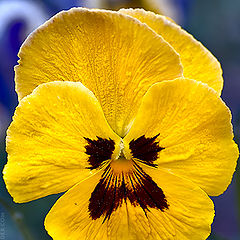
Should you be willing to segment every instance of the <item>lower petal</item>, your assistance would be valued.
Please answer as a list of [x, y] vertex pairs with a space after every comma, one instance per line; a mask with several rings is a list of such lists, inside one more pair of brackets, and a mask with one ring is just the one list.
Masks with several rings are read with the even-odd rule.
[[169, 240], [178, 239], [185, 240], [190, 239], [195, 240], [206, 239], [210, 232], [210, 226], [213, 220], [214, 214], [214, 209], [212, 201], [209, 198], [201, 189], [190, 181], [181, 178], [162, 170], [157, 170], [149, 168], [143, 168], [147, 173], [163, 191], [166, 197], [169, 207], [163, 211], [150, 207], [145, 211], [138, 205], [133, 205], [128, 197], [118, 208], [114, 210], [109, 218], [105, 219], [104, 215], [97, 218], [93, 219], [89, 210], [89, 203], [95, 188], [101, 177], [99, 173], [89, 178], [85, 181], [73, 187], [58, 200], [47, 215], [45, 222], [45, 226], [51, 237], [55, 240], [65, 239], [70, 240], [86, 239], [90, 240], [111, 239], [123, 240], [127, 239], [134, 240], [143, 240], [147, 239], [156, 240]]

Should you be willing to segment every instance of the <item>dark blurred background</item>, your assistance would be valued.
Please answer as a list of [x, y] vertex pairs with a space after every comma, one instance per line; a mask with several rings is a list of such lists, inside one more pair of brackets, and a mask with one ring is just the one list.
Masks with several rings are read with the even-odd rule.
[[[233, 123], [235, 135], [235, 140], [239, 145], [240, 139], [240, 28], [240, 0], [147, 0], [140, 1], [116, 0], [87, 0], [83, 1], [71, 0], [38, 0], [32, 1], [22, 0], [0, 0], [0, 144], [1, 170], [6, 162], [5, 143], [5, 134], [17, 103], [17, 97], [14, 88], [14, 74], [13, 67], [17, 62], [17, 54], [20, 46], [28, 34], [56, 13], [62, 10], [77, 6], [113, 9], [118, 9], [122, 7], [142, 7], [171, 17], [185, 29], [204, 44], [218, 59], [222, 65], [225, 82], [222, 97], [231, 110], [233, 115], [232, 123]], [[43, 225], [44, 217], [59, 196], [51, 196], [25, 204], [14, 204], [6, 189], [1, 176], [0, 183], [0, 239], [11, 240], [35, 240], [52, 239], [46, 235]], [[240, 240], [240, 180], [240, 172], [238, 168], [234, 175], [233, 181], [226, 192], [221, 196], [212, 198], [215, 204], [216, 215], [212, 227], [212, 233], [209, 239], [214, 240]]]

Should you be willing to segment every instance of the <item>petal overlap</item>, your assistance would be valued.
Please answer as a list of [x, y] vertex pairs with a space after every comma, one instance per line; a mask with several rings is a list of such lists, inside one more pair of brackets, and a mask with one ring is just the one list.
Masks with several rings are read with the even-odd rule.
[[90, 91], [80, 83], [66, 82], [53, 82], [40, 85], [34, 92], [23, 99], [17, 108], [11, 125], [8, 130], [7, 144], [8, 162], [4, 169], [4, 179], [9, 192], [13, 197], [15, 202], [25, 202], [52, 194], [63, 192], [82, 180], [94, 173], [89, 170], [88, 156], [85, 147], [87, 144], [86, 138], [96, 139], [97, 136], [106, 139], [111, 138], [115, 143], [115, 150], [117, 155], [120, 139], [112, 130], [107, 123], [99, 103], [91, 91]]
[[157, 33], [163, 37], [179, 54], [183, 67], [183, 73], [184, 77], [197, 80], [207, 84], [218, 92], [220, 96], [223, 86], [222, 70], [220, 64], [216, 58], [198, 41], [191, 35], [184, 30], [168, 18], [167, 17], [143, 10], [144, 9], [121, 9], [120, 12], [131, 16], [136, 18], [150, 27]]
[[164, 80], [170, 80], [182, 76], [182, 67], [178, 55], [169, 44], [147, 26], [135, 19], [116, 12], [99, 10], [89, 10], [80, 8], [76, 8], [66, 12], [61, 12], [47, 22], [35, 31], [24, 43], [19, 53], [19, 64], [16, 68], [16, 88], [20, 99], [30, 93], [35, 87], [44, 82], [59, 81], [68, 81], [81, 82], [94, 93], [100, 103], [106, 118], [113, 130], [120, 136], [124, 136], [129, 129], [134, 118], [141, 101], [142, 97], [152, 84]]
[[196, 81], [187, 79], [177, 79], [173, 81], [158, 83], [152, 86], [144, 97], [143, 101], [131, 130], [124, 139], [126, 147], [132, 140], [144, 135], [147, 137], [153, 137], [159, 134], [158, 140], [161, 148], [165, 148], [159, 154], [158, 160], [156, 162], [160, 168], [165, 168], [173, 173], [189, 179], [198, 185], [210, 195], [218, 195], [225, 191], [231, 181], [233, 173], [235, 169], [238, 156], [238, 148], [233, 139], [230, 111], [223, 102], [217, 95], [217, 93], [206, 85]]
[[216, 196], [224, 192], [231, 181], [239, 154], [238, 146], [234, 143], [230, 111], [220, 97], [223, 83], [221, 66], [214, 56], [201, 44], [169, 18], [139, 9], [122, 9], [118, 11], [78, 8], [59, 13], [37, 29], [26, 39], [19, 52], [19, 63], [15, 68], [15, 80], [19, 103], [8, 131], [6, 142], [8, 161], [3, 171], [6, 186], [14, 201], [20, 203], [31, 201], [52, 194], [65, 192], [52, 207], [45, 220], [45, 227], [54, 240], [76, 240], [80, 239], [93, 240], [177, 240], [205, 240], [210, 233], [214, 215], [214, 205], [208, 196]]

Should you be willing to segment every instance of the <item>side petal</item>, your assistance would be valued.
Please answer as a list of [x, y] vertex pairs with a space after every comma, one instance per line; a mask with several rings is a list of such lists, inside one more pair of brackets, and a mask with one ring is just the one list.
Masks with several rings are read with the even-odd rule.
[[128, 239], [133, 240], [143, 240], [147, 239], [154, 240], [172, 240], [177, 239], [186, 240], [190, 239], [197, 240], [205, 240], [209, 234], [211, 230], [210, 226], [213, 220], [214, 214], [214, 207], [212, 202], [206, 194], [201, 189], [191, 182], [161, 170], [151, 170], [149, 167], [148, 173], [164, 192], [168, 201], [169, 207], [167, 210], [163, 211], [153, 208], [149, 208], [144, 212], [140, 206], [134, 205], [127, 199], [112, 213], [110, 218], [105, 220], [101, 217], [96, 219], [92, 219], [89, 212], [89, 200], [94, 189], [100, 178], [100, 175], [96, 175], [77, 185], [72, 188], [57, 201], [48, 214], [45, 220], [45, 226], [51, 237], [55, 240], [65, 239], [70, 240], [86, 239], [91, 240], [113, 239], [122, 240]]
[[134, 139], [136, 139], [143, 135], [151, 138], [159, 134], [157, 140], [162, 149], [159, 154], [157, 161], [158, 166], [169, 170], [174, 173], [191, 180], [199, 186], [210, 195], [218, 195], [225, 191], [227, 187], [230, 183], [236, 166], [236, 162], [239, 154], [237, 145], [233, 141], [233, 135], [231, 121], [231, 113], [222, 100], [218, 97], [216, 92], [210, 88], [205, 84], [192, 80], [182, 79], [178, 79], [170, 82], [165, 82], [153, 85], [144, 97], [143, 101], [135, 121], [130, 131], [124, 140], [126, 146]]
[[148, 27], [137, 20], [131, 17], [113, 11], [93, 10], [89, 10], [81, 8], [75, 8], [68, 11], [59, 13], [35, 31], [24, 43], [19, 53], [19, 65], [15, 68], [16, 74], [16, 87], [20, 99], [30, 93], [35, 87], [44, 82], [57, 81], [68, 81], [81, 82], [94, 93], [101, 105], [106, 118], [113, 130], [120, 136], [124, 136], [129, 129], [134, 118], [141, 101], [142, 97], [152, 84], [164, 80], [173, 79], [182, 75], [182, 69], [178, 55], [168, 43]]
[[107, 123], [99, 103], [91, 91], [90, 91], [80, 83], [66, 82], [54, 82], [41, 85], [19, 103], [10, 126], [7, 133], [7, 142], [8, 162], [4, 169], [4, 179], [8, 190], [13, 197], [15, 202], [25, 202], [49, 195], [65, 191], [80, 181], [92, 174], [97, 170], [90, 171], [89, 156], [86, 151], [88, 143], [87, 138], [93, 140], [99, 137], [106, 139], [112, 139], [115, 144], [115, 149], [112, 154], [119, 151], [119, 138], [111, 129]]
[[221, 95], [223, 85], [222, 70], [220, 64], [214, 56], [199, 42], [191, 35], [185, 31], [179, 26], [172, 21], [167, 18], [163, 16], [148, 12], [142, 9], [121, 9], [120, 12], [131, 16], [136, 18], [150, 27], [157, 33], [163, 37], [179, 54], [183, 67], [183, 73], [184, 77], [197, 80], [206, 83]]

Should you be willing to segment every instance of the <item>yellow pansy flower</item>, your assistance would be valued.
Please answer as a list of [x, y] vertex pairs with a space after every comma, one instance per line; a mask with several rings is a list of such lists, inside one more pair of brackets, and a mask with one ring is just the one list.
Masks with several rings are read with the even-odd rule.
[[215, 196], [223, 193], [231, 181], [238, 156], [238, 149], [233, 140], [230, 111], [220, 98], [223, 83], [221, 67], [215, 57], [190, 35], [169, 19], [143, 10], [124, 9], [118, 12], [101, 10], [89, 10], [81, 8], [76, 8], [57, 14], [29, 36], [19, 52], [19, 64], [16, 68], [16, 87], [20, 102], [7, 133], [7, 143], [8, 161], [4, 169], [4, 179], [8, 190], [15, 202], [23, 203], [49, 195], [67, 191], [55, 204], [46, 217], [45, 227], [54, 240], [67, 239], [71, 240], [88, 239], [124, 239], [135, 240], [206, 239], [209, 234], [214, 215], [214, 206], [208, 195]]

